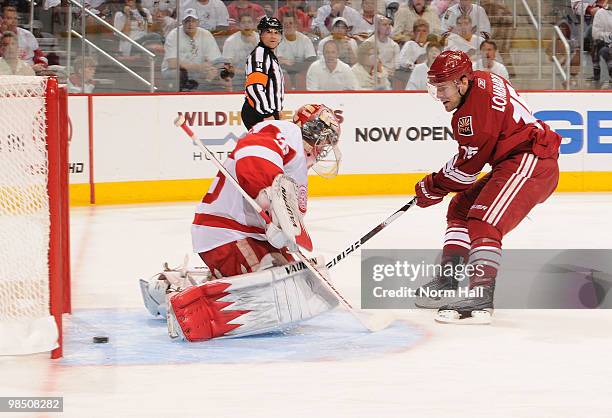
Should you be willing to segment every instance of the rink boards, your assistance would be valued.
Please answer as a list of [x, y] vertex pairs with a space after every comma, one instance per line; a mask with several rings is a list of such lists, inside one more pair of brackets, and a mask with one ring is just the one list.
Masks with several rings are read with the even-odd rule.
[[[71, 202], [75, 204], [102, 203], [131, 203], [160, 201], [199, 200], [216, 173], [213, 165], [173, 122], [179, 113], [184, 114], [195, 133], [222, 160], [231, 152], [237, 139], [245, 133], [239, 115], [243, 100], [242, 94], [160, 94], [156, 95], [113, 95], [71, 96], [69, 101], [72, 132], [70, 151]], [[305, 103], [324, 103], [333, 108], [342, 122], [341, 146], [343, 157], [340, 176], [331, 181], [311, 176], [309, 194], [315, 196], [391, 194], [410, 194], [414, 183], [425, 173], [438, 170], [457, 150], [450, 127], [451, 115], [425, 93], [409, 92], [330, 92], [318, 94], [290, 94], [286, 96], [284, 117], [290, 120], [293, 110]], [[612, 191], [612, 92], [527, 92], [522, 93], [537, 118], [546, 121], [564, 137], [560, 162], [562, 173], [558, 191]]]

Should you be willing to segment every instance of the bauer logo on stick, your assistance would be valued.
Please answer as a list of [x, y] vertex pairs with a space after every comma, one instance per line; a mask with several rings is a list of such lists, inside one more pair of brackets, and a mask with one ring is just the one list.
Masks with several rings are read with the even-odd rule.
[[467, 116], [459, 118], [458, 123], [458, 132], [460, 135], [467, 136], [472, 136], [473, 134], [472, 123], [472, 116]]

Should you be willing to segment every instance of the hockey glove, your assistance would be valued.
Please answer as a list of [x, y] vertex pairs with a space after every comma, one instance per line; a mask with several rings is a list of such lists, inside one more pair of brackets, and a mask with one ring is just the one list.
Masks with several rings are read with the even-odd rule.
[[[287, 247], [289, 251], [295, 252], [300, 247], [312, 252], [312, 242], [305, 228], [299, 206], [297, 185], [294, 180], [280, 173], [274, 180], [271, 186], [259, 193], [257, 200], [261, 207], [271, 213], [272, 223], [266, 226], [266, 237], [270, 244], [277, 248]], [[265, 199], [268, 199], [268, 204], [266, 209]]]
[[267, 241], [275, 248], [281, 249], [286, 247], [290, 252], [296, 252], [298, 248], [297, 244], [278, 226], [273, 223], [271, 223], [266, 226], [265, 232]]
[[443, 198], [448, 192], [436, 187], [434, 183], [434, 173], [428, 175], [418, 182], [415, 186], [415, 190], [417, 198], [417, 206], [424, 208], [439, 203], [443, 200]]

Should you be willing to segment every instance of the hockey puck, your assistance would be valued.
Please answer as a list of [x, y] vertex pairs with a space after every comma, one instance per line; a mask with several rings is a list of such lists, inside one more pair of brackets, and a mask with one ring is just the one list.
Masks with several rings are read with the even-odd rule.
[[109, 339], [108, 337], [104, 336], [94, 336], [93, 339], [93, 343], [108, 343]]

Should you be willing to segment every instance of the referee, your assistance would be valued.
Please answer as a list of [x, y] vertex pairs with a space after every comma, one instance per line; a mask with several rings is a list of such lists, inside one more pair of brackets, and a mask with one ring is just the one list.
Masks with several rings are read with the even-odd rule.
[[260, 36], [260, 42], [247, 58], [246, 65], [245, 101], [241, 113], [242, 120], [247, 129], [266, 119], [279, 119], [279, 114], [282, 109], [284, 94], [284, 85], [283, 74], [274, 51], [282, 39], [283, 28], [281, 23], [277, 18], [263, 17], [257, 26]]

